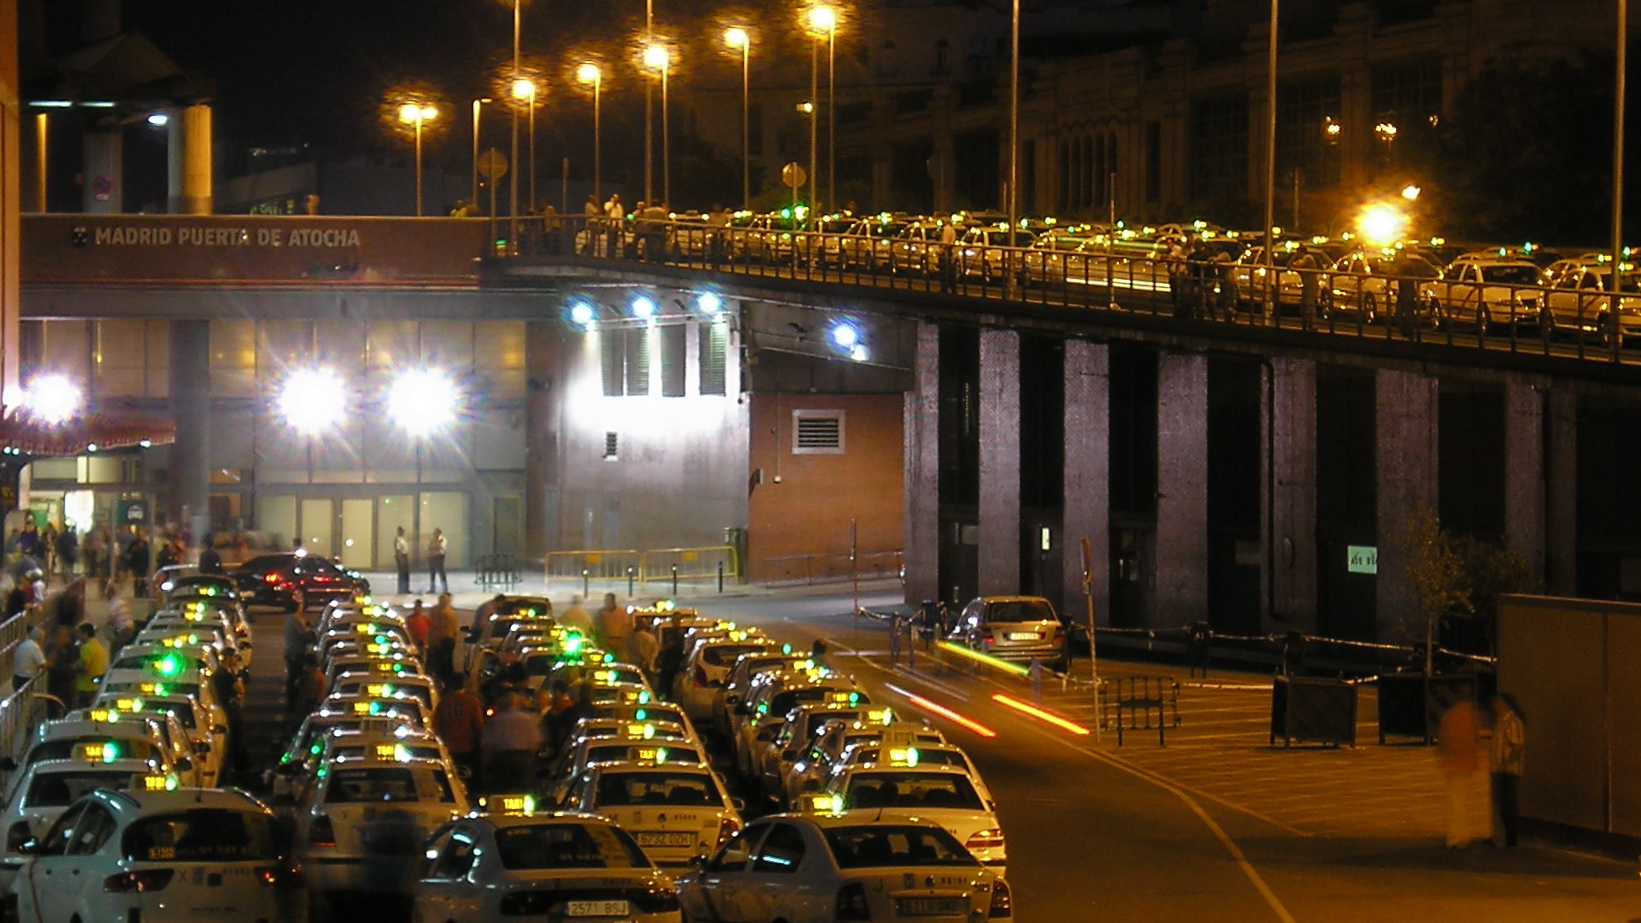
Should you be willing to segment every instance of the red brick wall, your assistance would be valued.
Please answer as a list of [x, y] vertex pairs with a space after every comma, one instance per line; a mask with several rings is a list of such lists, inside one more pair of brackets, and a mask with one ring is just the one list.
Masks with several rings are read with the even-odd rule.
[[[750, 410], [748, 575], [756, 582], [849, 574], [850, 520], [856, 520], [862, 570], [893, 567], [893, 555], [867, 553], [900, 551], [904, 544], [902, 395], [753, 394], [749, 396]], [[794, 454], [794, 409], [843, 411], [843, 454]]]

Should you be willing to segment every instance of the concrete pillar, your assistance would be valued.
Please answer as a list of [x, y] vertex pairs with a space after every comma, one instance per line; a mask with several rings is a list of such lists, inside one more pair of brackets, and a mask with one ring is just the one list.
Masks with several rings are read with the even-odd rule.
[[566, 333], [561, 324], [549, 320], [526, 323], [525, 492], [525, 559], [544, 562], [546, 552], [557, 546], [560, 536], [559, 513], [560, 481], [559, 438], [563, 382], [554, 376], [557, 370], [566, 367]]
[[166, 208], [168, 214], [185, 214], [183, 203], [183, 191], [186, 159], [185, 146], [185, 128], [181, 113], [176, 107], [159, 110], [167, 116], [166, 130], [167, 156], [167, 195]]
[[904, 563], [906, 571], [905, 594], [908, 603], [940, 599], [939, 574], [939, 398], [940, 330], [935, 323], [921, 322], [917, 328], [913, 388], [905, 393], [903, 400], [903, 421], [905, 516]]
[[83, 211], [88, 214], [104, 215], [121, 213], [123, 209], [122, 139], [119, 130], [109, 131], [88, 131], [83, 140], [84, 156]]
[[980, 595], [1018, 594], [1020, 587], [1021, 526], [1020, 505], [1020, 340], [1016, 330], [985, 328], [980, 331], [979, 354], [979, 476], [978, 531], [979, 544], [978, 585]]
[[1264, 488], [1267, 492], [1265, 566], [1265, 590], [1270, 601], [1265, 631], [1297, 630], [1310, 633], [1317, 629], [1318, 589], [1316, 536], [1317, 490], [1316, 403], [1316, 364], [1310, 360], [1273, 359], [1267, 372], [1269, 390], [1262, 414], [1266, 440]]
[[1547, 592], [1552, 595], [1571, 596], [1577, 592], [1577, 418], [1578, 402], [1576, 394], [1566, 389], [1552, 389], [1546, 396], [1545, 468], [1546, 482], [1546, 537], [1544, 579]]
[[1377, 636], [1387, 638], [1402, 624], [1424, 625], [1420, 602], [1407, 572], [1410, 561], [1409, 537], [1422, 516], [1436, 516], [1438, 497], [1438, 380], [1418, 373], [1380, 369], [1376, 374], [1377, 596]]
[[1064, 438], [1062, 527], [1064, 538], [1063, 596], [1068, 616], [1081, 623], [1087, 619], [1082, 573], [1081, 540], [1089, 541], [1090, 572], [1096, 624], [1110, 624], [1110, 491], [1110, 353], [1108, 345], [1073, 339], [1065, 342], [1064, 365]]
[[214, 205], [213, 181], [213, 124], [211, 107], [198, 103], [181, 110], [168, 109], [168, 211], [173, 214], [208, 215], [213, 213]]
[[1533, 579], [1540, 583], [1544, 582], [1546, 547], [1546, 466], [1544, 433], [1545, 399], [1539, 388], [1512, 380], [1506, 385], [1504, 395], [1504, 479], [1505, 537], [1508, 545], [1527, 559]]
[[1158, 449], [1155, 576], [1156, 627], [1185, 626], [1207, 618], [1208, 577], [1207, 478], [1208, 440], [1208, 360], [1200, 353], [1163, 353], [1158, 364]]
[[169, 407], [176, 424], [175, 444], [171, 447], [169, 469], [169, 515], [172, 521], [185, 523], [197, 540], [209, 529], [210, 389], [209, 361], [210, 353], [210, 322], [205, 320], [172, 320], [170, 328], [169, 361]]

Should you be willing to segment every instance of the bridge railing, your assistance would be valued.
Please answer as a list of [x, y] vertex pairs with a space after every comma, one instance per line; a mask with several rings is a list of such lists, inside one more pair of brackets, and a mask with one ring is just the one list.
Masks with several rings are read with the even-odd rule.
[[569, 256], [626, 263], [661, 264], [749, 276], [955, 295], [961, 297], [1175, 319], [1183, 323], [1253, 326], [1392, 342], [1410, 342], [1578, 359], [1624, 361], [1619, 345], [1641, 335], [1641, 296], [1623, 298], [1614, 316], [1611, 296], [1584, 290], [1508, 281], [1440, 279], [1429, 265], [1407, 275], [1240, 263], [1204, 252], [1183, 260], [1158, 245], [1130, 241], [1090, 242], [1070, 250], [941, 244], [937, 241], [727, 226], [691, 221], [563, 216], [525, 220], [513, 254], [520, 257]]
[[850, 552], [845, 550], [836, 552], [768, 557], [761, 559], [760, 581], [767, 584], [811, 584], [846, 581], [854, 578], [869, 579], [899, 576], [904, 554], [899, 550], [857, 552], [852, 562]]

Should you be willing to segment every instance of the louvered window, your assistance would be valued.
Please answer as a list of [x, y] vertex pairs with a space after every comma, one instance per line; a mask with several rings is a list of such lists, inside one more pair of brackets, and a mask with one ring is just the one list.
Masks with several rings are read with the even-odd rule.
[[841, 454], [845, 451], [844, 430], [845, 419], [843, 411], [831, 410], [795, 410], [793, 414], [793, 454]]

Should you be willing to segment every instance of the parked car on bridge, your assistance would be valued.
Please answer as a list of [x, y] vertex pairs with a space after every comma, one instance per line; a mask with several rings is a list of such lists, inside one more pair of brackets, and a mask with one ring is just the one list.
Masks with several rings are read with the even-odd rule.
[[1490, 251], [1477, 251], [1457, 257], [1441, 274], [1421, 287], [1421, 300], [1426, 302], [1432, 315], [1445, 324], [1458, 323], [1473, 325], [1479, 335], [1484, 336], [1496, 325], [1538, 325], [1543, 322], [1543, 278], [1540, 268], [1531, 259]]
[[1610, 344], [1615, 335], [1625, 342], [1641, 335], [1641, 276], [1631, 264], [1623, 264], [1618, 273], [1618, 311], [1615, 324], [1612, 310], [1614, 299], [1613, 274], [1610, 262], [1594, 262], [1564, 269], [1546, 293], [1547, 306], [1546, 317], [1550, 333], [1594, 334], [1602, 344]]

